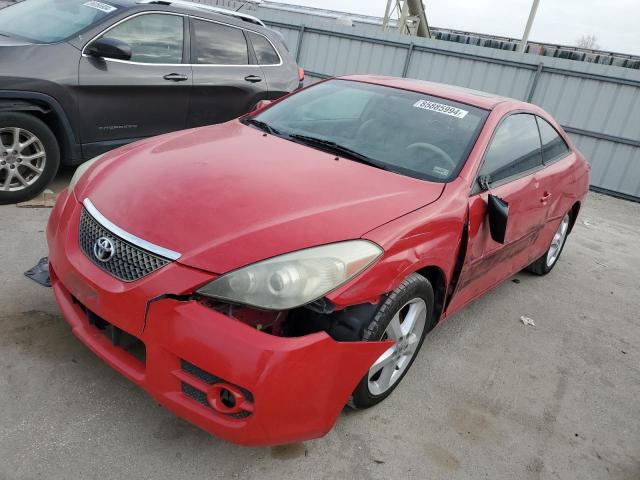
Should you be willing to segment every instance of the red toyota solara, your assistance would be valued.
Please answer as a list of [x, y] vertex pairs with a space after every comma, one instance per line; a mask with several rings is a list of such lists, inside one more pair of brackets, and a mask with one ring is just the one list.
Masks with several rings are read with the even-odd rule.
[[523, 268], [543, 276], [555, 266], [588, 190], [590, 167], [555, 120], [535, 105], [471, 90], [420, 81], [372, 76], [348, 76], [318, 83], [228, 123], [163, 135], [116, 149], [81, 166], [55, 205], [47, 229], [51, 281], [57, 302], [77, 337], [112, 367], [137, 384], [168, 409], [209, 432], [242, 445], [284, 444], [326, 435], [345, 405], [362, 410], [388, 397], [408, 371], [428, 332], [439, 322]]

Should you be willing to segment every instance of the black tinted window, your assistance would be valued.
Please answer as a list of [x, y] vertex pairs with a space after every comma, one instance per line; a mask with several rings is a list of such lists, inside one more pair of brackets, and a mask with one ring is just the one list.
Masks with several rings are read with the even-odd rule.
[[544, 162], [547, 163], [551, 162], [565, 155], [569, 152], [569, 149], [565, 142], [551, 125], [545, 120], [537, 116], [537, 119], [542, 143], [543, 157]]
[[480, 175], [490, 175], [493, 182], [527, 171], [542, 164], [540, 138], [534, 116], [529, 114], [515, 114], [506, 118], [499, 126], [491, 142], [480, 171]]
[[145, 63], [178, 64], [182, 62], [183, 50], [183, 16], [160, 14], [145, 14], [137, 16], [125, 21], [108, 31], [103, 37], [116, 39], [125, 42], [131, 47], [132, 53], [131, 61]]
[[259, 65], [272, 65], [280, 63], [279, 57], [269, 41], [264, 37], [260, 35], [252, 33], [249, 34], [257, 59]]
[[248, 55], [247, 44], [243, 32], [239, 29], [215, 23], [198, 20], [193, 20], [194, 34], [194, 41], [193, 50], [196, 63], [201, 64], [232, 65], [241, 65], [248, 64]]
[[457, 175], [467, 158], [487, 115], [487, 111], [448, 99], [428, 95], [423, 93], [360, 82], [336, 79], [317, 84], [288, 97], [254, 117], [276, 129], [285, 138], [295, 135], [298, 141], [311, 147], [322, 149], [322, 144], [336, 144], [390, 171], [416, 178], [440, 182], [448, 182]]

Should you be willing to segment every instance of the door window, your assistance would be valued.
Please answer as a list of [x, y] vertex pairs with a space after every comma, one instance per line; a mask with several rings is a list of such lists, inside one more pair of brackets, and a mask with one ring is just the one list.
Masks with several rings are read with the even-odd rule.
[[252, 43], [257, 60], [259, 65], [276, 65], [280, 63], [280, 58], [269, 41], [264, 36], [249, 32], [248, 34]]
[[554, 127], [550, 125], [547, 121], [539, 117], [536, 117], [540, 131], [540, 133], [542, 144], [542, 154], [544, 163], [550, 163], [564, 156], [569, 152], [569, 148], [564, 140], [557, 132]]
[[248, 50], [246, 40], [242, 30], [235, 28], [211, 22], [193, 19], [192, 23], [193, 29], [193, 55], [197, 64], [230, 65], [244, 65], [248, 64]]
[[534, 116], [529, 114], [514, 114], [506, 118], [499, 126], [492, 140], [479, 173], [479, 175], [489, 175], [492, 182], [496, 182], [509, 177], [515, 176], [536, 168], [542, 165], [542, 160], [540, 138]]
[[136, 16], [118, 25], [105, 33], [103, 37], [116, 39], [125, 42], [131, 47], [132, 53], [131, 61], [142, 63], [159, 64], [181, 64], [183, 55], [183, 41], [184, 29], [182, 16], [156, 13], [152, 14], [145, 14]]

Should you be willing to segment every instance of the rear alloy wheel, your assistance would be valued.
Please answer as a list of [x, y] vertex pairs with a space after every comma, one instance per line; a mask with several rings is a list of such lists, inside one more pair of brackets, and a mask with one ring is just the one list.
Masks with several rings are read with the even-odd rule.
[[394, 344], [385, 351], [373, 364], [354, 391], [349, 402], [350, 406], [357, 409], [369, 408], [385, 399], [398, 385], [412, 364], [420, 348], [427, 333], [435, 326], [434, 311], [434, 296], [432, 287], [428, 280], [419, 274], [411, 274], [398, 288], [392, 292], [378, 311], [363, 335], [363, 340], [394, 340]]
[[568, 236], [571, 219], [571, 216], [568, 212], [563, 218], [552, 240], [548, 250], [538, 259], [527, 267], [526, 270], [537, 275], [545, 275], [551, 271], [557, 262], [566, 242]]
[[15, 203], [30, 199], [42, 191], [54, 176], [58, 169], [59, 161], [59, 153], [57, 141], [49, 128], [40, 120], [30, 115], [19, 113], [0, 114], [0, 204]]

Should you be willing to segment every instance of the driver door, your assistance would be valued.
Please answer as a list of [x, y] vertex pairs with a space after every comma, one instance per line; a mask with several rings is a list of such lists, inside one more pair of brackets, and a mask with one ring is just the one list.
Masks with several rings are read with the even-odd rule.
[[131, 47], [132, 57], [130, 61], [96, 58], [83, 54], [80, 60], [78, 94], [81, 138], [83, 145], [83, 156], [89, 157], [136, 139], [160, 134], [185, 128], [192, 82], [192, 75], [185, 44], [188, 29], [184, 16], [176, 14], [153, 12], [133, 15], [111, 27], [100, 36], [112, 38], [125, 42]]
[[[537, 258], [541, 254], [538, 240], [546, 219], [548, 207], [540, 180], [543, 166], [539, 133], [534, 116], [526, 113], [517, 113], [506, 116], [498, 126], [487, 150], [477, 177], [489, 178], [488, 188], [484, 190], [477, 184], [469, 200], [469, 238], [465, 260], [460, 276], [457, 291], [449, 308], [454, 311], [520, 270]], [[492, 238], [487, 210], [489, 194], [495, 196], [508, 203], [508, 215], [504, 243], [499, 243]]]

